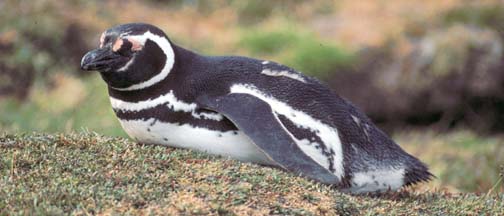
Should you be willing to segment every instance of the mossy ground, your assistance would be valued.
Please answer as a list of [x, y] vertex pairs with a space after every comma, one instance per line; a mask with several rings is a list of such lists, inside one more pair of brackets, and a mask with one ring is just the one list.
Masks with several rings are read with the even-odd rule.
[[115, 138], [99, 135], [95, 133], [86, 132], [82, 133], [48, 135], [44, 134], [0, 135], [0, 215], [67, 214], [127, 214], [252, 215], [284, 214], [291, 215], [413, 215], [423, 214], [432, 215], [445, 214], [458, 215], [473, 214], [504, 215], [504, 194], [479, 195], [470, 193], [462, 194], [454, 194], [443, 192], [429, 192], [413, 188], [378, 196], [354, 196], [341, 193], [334, 189], [275, 169], [185, 150], [159, 146], [138, 144], [123, 138]]

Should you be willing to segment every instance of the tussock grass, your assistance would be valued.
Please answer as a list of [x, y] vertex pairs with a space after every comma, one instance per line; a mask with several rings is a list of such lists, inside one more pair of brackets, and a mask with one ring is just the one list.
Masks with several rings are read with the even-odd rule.
[[107, 214], [120, 213], [137, 214], [244, 215], [266, 215], [270, 214], [291, 215], [331, 215], [382, 214], [393, 215], [442, 214], [481, 214], [500, 215], [504, 214], [503, 194], [495, 194], [480, 196], [471, 193], [463, 194], [453, 194], [442, 192], [428, 192], [409, 190], [377, 196], [354, 196], [343, 194], [328, 186], [323, 185], [271, 168], [250, 164], [190, 151], [159, 146], [138, 144], [122, 138], [113, 138], [87, 132], [82, 133], [46, 135], [42, 134], [0, 135], [0, 215], [35, 214]]

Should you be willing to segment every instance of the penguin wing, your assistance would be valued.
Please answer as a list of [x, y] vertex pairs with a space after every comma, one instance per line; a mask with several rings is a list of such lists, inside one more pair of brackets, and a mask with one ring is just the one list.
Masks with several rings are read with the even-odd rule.
[[205, 96], [198, 98], [198, 102], [206, 108], [222, 114], [235, 124], [235, 126], [246, 134], [253, 142], [259, 148], [272, 160], [280, 167], [284, 169], [319, 181], [328, 184], [336, 184], [340, 182], [339, 178], [328, 170], [314, 161], [311, 157], [304, 153], [296, 143], [289, 131], [284, 126], [277, 117], [268, 103], [252, 95], [239, 93], [233, 93], [225, 96], [217, 97], [213, 97]]

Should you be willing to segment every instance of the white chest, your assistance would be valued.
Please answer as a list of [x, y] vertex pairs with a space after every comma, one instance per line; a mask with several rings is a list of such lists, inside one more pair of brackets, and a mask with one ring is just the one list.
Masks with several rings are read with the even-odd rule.
[[157, 144], [181, 148], [186, 148], [218, 155], [226, 156], [243, 161], [271, 165], [273, 165], [272, 161], [245, 135], [240, 131], [229, 131], [225, 132], [210, 130], [206, 128], [197, 127], [187, 124], [179, 124], [159, 122], [152, 118], [147, 120], [120, 120], [122, 126], [128, 135], [140, 142], [146, 143]]

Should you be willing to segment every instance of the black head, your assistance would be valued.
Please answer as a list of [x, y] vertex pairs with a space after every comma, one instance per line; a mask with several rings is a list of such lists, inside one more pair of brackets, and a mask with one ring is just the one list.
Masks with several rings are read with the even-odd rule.
[[140, 89], [158, 82], [168, 75], [174, 62], [174, 53], [171, 44], [169, 40], [162, 30], [152, 25], [141, 23], [131, 23], [113, 27], [107, 30], [101, 35], [99, 48], [88, 52], [82, 59], [81, 64], [82, 69], [88, 71], [99, 71], [104, 79], [111, 88], [122, 90], [131, 90]]

